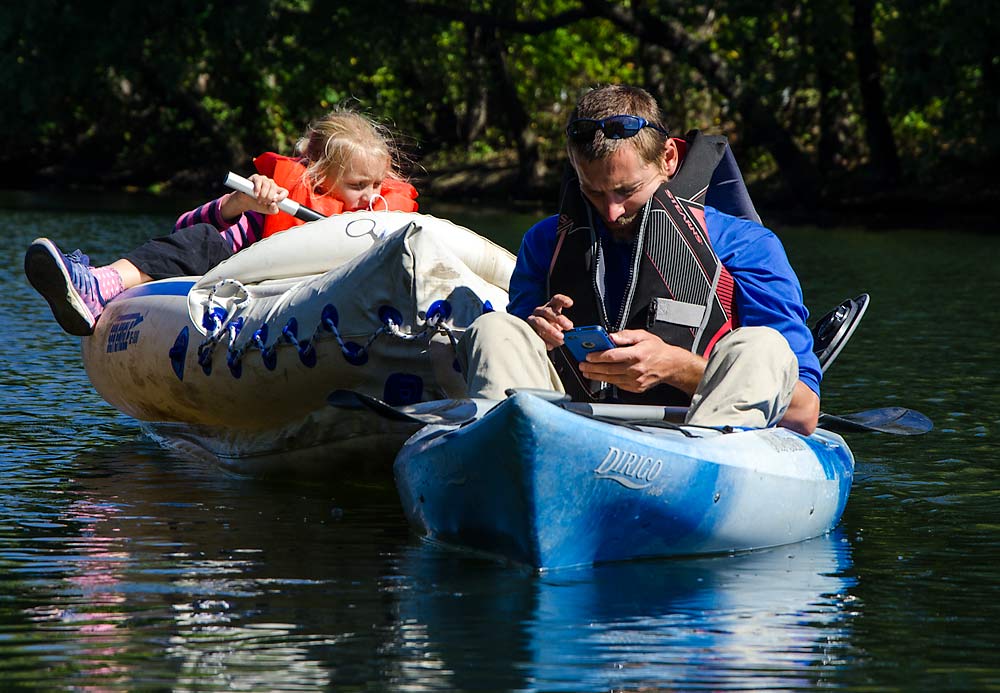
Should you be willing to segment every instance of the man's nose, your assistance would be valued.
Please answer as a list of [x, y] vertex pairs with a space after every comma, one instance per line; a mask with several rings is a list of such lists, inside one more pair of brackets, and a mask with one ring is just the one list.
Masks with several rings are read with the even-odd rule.
[[624, 200], [619, 198], [612, 197], [606, 200], [605, 204], [608, 220], [613, 222], [625, 214], [625, 209]]

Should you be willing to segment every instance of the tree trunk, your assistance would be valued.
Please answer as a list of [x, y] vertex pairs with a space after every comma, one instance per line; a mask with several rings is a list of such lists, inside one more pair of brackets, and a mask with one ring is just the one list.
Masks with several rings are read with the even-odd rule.
[[817, 168], [821, 178], [825, 179], [836, 169], [835, 158], [837, 149], [836, 126], [836, 105], [831, 97], [833, 89], [833, 81], [831, 72], [824, 62], [818, 62], [817, 67], [817, 88], [819, 93], [818, 112], [818, 121]]
[[853, 0], [853, 20], [852, 27], [856, 54], [863, 114], [865, 121], [866, 140], [870, 150], [871, 166], [881, 184], [890, 186], [899, 180], [901, 169], [894, 137], [885, 108], [885, 97], [880, 78], [880, 66], [875, 45], [872, 20], [874, 0]]
[[488, 59], [486, 53], [492, 50], [492, 45], [484, 45], [484, 27], [477, 25], [466, 25], [468, 54], [470, 59], [471, 77], [467, 82], [465, 95], [466, 111], [461, 130], [461, 135], [466, 144], [474, 142], [484, 133], [488, 118], [488, 82], [486, 77], [489, 73]]
[[504, 105], [504, 113], [510, 134], [515, 142], [518, 158], [518, 171], [513, 190], [524, 190], [536, 188], [544, 175], [544, 166], [539, 153], [537, 136], [531, 126], [531, 119], [519, 98], [515, 84], [508, 71], [506, 48], [499, 30], [492, 27], [489, 51], [498, 90], [499, 102]]

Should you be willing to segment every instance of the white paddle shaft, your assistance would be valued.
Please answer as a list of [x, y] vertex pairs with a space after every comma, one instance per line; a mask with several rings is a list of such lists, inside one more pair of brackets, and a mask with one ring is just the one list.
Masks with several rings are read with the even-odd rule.
[[[287, 198], [277, 204], [280, 210], [303, 221], [316, 221], [325, 218], [325, 216], [309, 208], [304, 206], [293, 200]], [[249, 180], [232, 172], [228, 172], [224, 182], [227, 187], [252, 197], [254, 197], [253, 183]]]

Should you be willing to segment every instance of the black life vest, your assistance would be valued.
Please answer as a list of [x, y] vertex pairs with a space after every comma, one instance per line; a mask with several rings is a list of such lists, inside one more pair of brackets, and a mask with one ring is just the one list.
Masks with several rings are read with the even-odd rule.
[[[581, 192], [575, 175], [568, 176], [563, 186], [558, 225], [558, 239], [549, 274], [549, 296], [560, 293], [570, 296], [575, 304], [564, 312], [575, 325], [601, 324], [610, 332], [626, 329], [645, 329], [671, 344], [707, 357], [716, 342], [736, 327], [734, 281], [713, 251], [705, 225], [703, 201], [713, 173], [727, 146], [725, 138], [689, 134], [686, 156], [678, 173], [655, 193], [641, 213], [640, 226], [632, 245], [629, 273], [619, 315], [607, 316], [603, 285], [604, 259], [595, 224], [594, 211]], [[688, 394], [665, 384], [643, 393], [631, 393], [584, 380], [576, 361], [563, 346], [549, 353], [568, 393], [577, 400], [613, 398], [626, 403], [685, 404], [691, 400]]]

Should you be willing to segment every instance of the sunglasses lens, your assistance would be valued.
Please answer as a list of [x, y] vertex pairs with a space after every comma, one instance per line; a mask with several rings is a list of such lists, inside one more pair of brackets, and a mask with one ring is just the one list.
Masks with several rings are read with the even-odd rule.
[[644, 119], [637, 116], [625, 115], [617, 115], [602, 120], [586, 119], [580, 119], [573, 122], [567, 127], [567, 133], [572, 140], [578, 143], [585, 143], [592, 140], [596, 131], [601, 130], [608, 139], [623, 139], [630, 138], [639, 133], [642, 128], [647, 126], [652, 127], [662, 132], [661, 128], [650, 124]]
[[611, 139], [618, 139], [627, 138], [635, 135], [639, 129], [630, 127], [619, 121], [606, 121], [602, 129], [605, 135]]
[[569, 136], [575, 141], [582, 142], [589, 141], [600, 126], [599, 122], [592, 120], [577, 120], [570, 124], [568, 131]]
[[636, 116], [621, 115], [609, 118], [605, 120], [603, 129], [606, 136], [612, 139], [630, 138], [636, 135], [646, 123], [646, 121]]
[[610, 139], [620, 139], [624, 137], [626, 132], [623, 126], [614, 122], [607, 122], [602, 129], [606, 137]]

